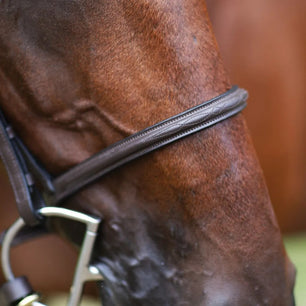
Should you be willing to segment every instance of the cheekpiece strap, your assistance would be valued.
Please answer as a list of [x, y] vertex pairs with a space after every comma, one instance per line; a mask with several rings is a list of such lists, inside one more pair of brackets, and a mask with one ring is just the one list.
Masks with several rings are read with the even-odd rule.
[[21, 153], [18, 147], [16, 137], [14, 131], [8, 123], [0, 110], [0, 155], [7, 172], [14, 194], [19, 213], [28, 225], [34, 226], [40, 223], [41, 221], [36, 212], [42, 205], [38, 191], [34, 186], [33, 178]]

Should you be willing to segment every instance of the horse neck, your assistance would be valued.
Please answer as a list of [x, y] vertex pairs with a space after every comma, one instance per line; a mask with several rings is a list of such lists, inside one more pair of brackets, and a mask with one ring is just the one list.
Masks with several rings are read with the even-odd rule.
[[[246, 305], [250, 299], [260, 303], [277, 288], [278, 300], [274, 305], [284, 305], [291, 296], [285, 282], [279, 285], [278, 279], [287, 279], [286, 265], [280, 236], [262, 176], [242, 118], [239, 116], [140, 159], [114, 172], [81, 192], [64, 205], [103, 216], [103, 228], [97, 244], [96, 256], [100, 262], [99, 266], [105, 277], [104, 303], [111, 305], [110, 299], [117, 305], [198, 305], [212, 301], [227, 301], [235, 304]], [[56, 174], [89, 157], [104, 147], [130, 134], [224, 92], [229, 85], [221, 63], [203, 2], [197, 1], [155, 1], [128, 1], [105, 3], [87, 1], [83, 6], [70, 1], [65, 7], [45, 4], [37, 7], [35, 15], [23, 10], [24, 33], [10, 32], [12, 39], [7, 41], [7, 32], [1, 31], [1, 38], [12, 55], [7, 60], [11, 65], [2, 67], [0, 88], [2, 106], [29, 147], [51, 172]], [[5, 31], [14, 27], [14, 19], [2, 16]], [[76, 239], [73, 227], [60, 226], [72, 239]], [[258, 249], [271, 249], [273, 256], [259, 256]], [[254, 279], [246, 280], [248, 271], [253, 271]], [[262, 268], [270, 266], [272, 279]], [[49, 22], [50, 13], [58, 22]], [[269, 287], [263, 285], [268, 278]]]

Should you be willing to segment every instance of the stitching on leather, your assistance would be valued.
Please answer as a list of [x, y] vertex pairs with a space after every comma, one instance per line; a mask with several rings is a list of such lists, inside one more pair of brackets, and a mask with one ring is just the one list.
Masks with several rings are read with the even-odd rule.
[[[89, 178], [84, 180], [87, 184], [117, 168], [118, 167], [134, 159], [139, 155], [143, 155], [149, 153], [162, 146], [170, 143], [194, 133], [207, 127], [214, 125], [214, 124], [224, 120], [231, 116], [236, 114], [242, 110], [246, 105], [245, 99], [239, 99], [239, 105], [229, 110], [225, 113], [223, 113], [207, 121], [202, 122], [194, 126], [193, 127], [172, 135], [166, 138], [145, 147], [141, 150], [134, 152], [123, 158], [116, 161], [103, 169], [99, 170]], [[74, 188], [70, 188], [72, 184], [65, 185], [56, 195], [59, 200], [70, 194], [71, 194], [71, 189], [75, 191], [80, 188], [83, 184], [82, 182], [74, 182]]]

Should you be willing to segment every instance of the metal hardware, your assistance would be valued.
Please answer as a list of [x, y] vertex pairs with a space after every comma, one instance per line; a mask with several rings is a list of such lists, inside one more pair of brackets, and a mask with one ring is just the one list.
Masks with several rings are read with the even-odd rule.
[[7, 281], [6, 283], [1, 286], [0, 293], [0, 305], [2, 306], [13, 305], [23, 305], [26, 301], [28, 305], [29, 298], [27, 298], [34, 295], [33, 290], [31, 286], [26, 277], [22, 276], [23, 277], [17, 277]]
[[[68, 301], [67, 306], [77, 306], [80, 302], [84, 283], [88, 281], [96, 281], [103, 280], [103, 278], [96, 267], [90, 264], [93, 248], [99, 225], [101, 221], [100, 219], [78, 212], [64, 208], [54, 207], [43, 207], [37, 213], [45, 217], [59, 217], [69, 219], [86, 224], [86, 230], [76, 267]], [[21, 229], [25, 226], [25, 221], [20, 217], [9, 229], [4, 237], [1, 255], [3, 273], [8, 282], [4, 286], [9, 283], [13, 283], [11, 290], [18, 290], [14, 283], [20, 278], [15, 278], [10, 265], [10, 249], [14, 238]], [[33, 292], [30, 286], [25, 296], [17, 297], [22, 300], [16, 306], [34, 306], [45, 305], [38, 302], [39, 296]], [[10, 300], [7, 305], [13, 302], [19, 302]]]
[[39, 295], [37, 294], [34, 294], [30, 295], [26, 297], [17, 304], [17, 306], [45, 306], [45, 305], [39, 302]]

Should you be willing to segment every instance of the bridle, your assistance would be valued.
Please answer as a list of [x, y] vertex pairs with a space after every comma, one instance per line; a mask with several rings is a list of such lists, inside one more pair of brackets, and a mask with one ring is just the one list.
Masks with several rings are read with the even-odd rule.
[[113, 170], [148, 153], [196, 132], [209, 127], [238, 113], [246, 106], [247, 92], [235, 86], [228, 91], [221, 95], [156, 124], [113, 144], [59, 176], [54, 178], [38, 163], [22, 142], [16, 135], [0, 110], [0, 150], [1, 158], [7, 171], [14, 193], [20, 217], [2, 236], [2, 268], [7, 281], [0, 289], [0, 305], [44, 305], [38, 302], [39, 297], [33, 290], [25, 277], [15, 277], [11, 269], [9, 258], [11, 244], [22, 242], [28, 239], [46, 232], [45, 219], [53, 216], [71, 219], [80, 222], [85, 223], [87, 228], [81, 249], [75, 273], [68, 305], [75, 306], [79, 304], [84, 282], [91, 280], [103, 280], [102, 276], [96, 267], [91, 262], [94, 243], [101, 220], [97, 218], [78, 212], [59, 207], [63, 200]]
[[75, 273], [68, 305], [75, 306], [79, 304], [84, 282], [91, 280], [99, 281], [104, 279], [94, 264], [92, 254], [95, 239], [101, 221], [99, 218], [64, 208], [58, 207], [65, 199], [115, 169], [144, 155], [187, 136], [209, 127], [238, 113], [246, 106], [247, 92], [234, 85], [230, 90], [223, 94], [145, 129], [115, 143], [57, 177], [53, 178], [37, 161], [14, 132], [0, 109], [0, 150], [1, 158], [8, 174], [13, 190], [20, 217], [2, 236], [2, 269], [7, 281], [0, 289], [0, 305], [44, 305], [38, 302], [39, 297], [33, 290], [25, 277], [15, 277], [10, 266], [9, 256], [11, 245], [20, 243], [26, 240], [47, 232], [45, 225], [45, 219], [53, 216], [71, 219], [85, 224], [87, 228], [81, 249]]

